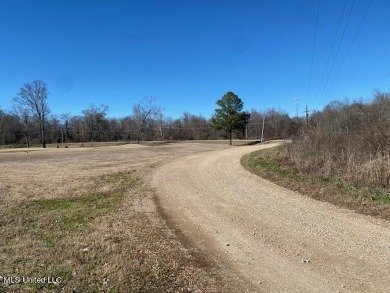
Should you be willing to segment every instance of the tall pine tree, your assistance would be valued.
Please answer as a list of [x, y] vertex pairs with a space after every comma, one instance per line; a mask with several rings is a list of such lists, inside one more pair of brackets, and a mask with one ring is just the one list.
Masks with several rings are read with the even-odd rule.
[[227, 92], [223, 97], [215, 103], [221, 108], [215, 109], [215, 113], [211, 120], [211, 124], [215, 129], [222, 130], [226, 131], [229, 135], [229, 142], [232, 146], [232, 133], [235, 132], [243, 131], [250, 118], [250, 114], [243, 111], [243, 101], [236, 95], [232, 92]]

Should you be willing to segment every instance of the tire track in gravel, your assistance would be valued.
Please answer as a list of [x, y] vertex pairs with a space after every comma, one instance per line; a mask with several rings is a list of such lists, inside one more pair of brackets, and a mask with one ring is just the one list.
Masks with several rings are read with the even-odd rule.
[[260, 292], [390, 292], [390, 281], [388, 274], [390, 267], [390, 224], [382, 220], [358, 214], [327, 203], [317, 201], [290, 190], [280, 187], [249, 172], [240, 165], [241, 156], [252, 151], [275, 146], [274, 143], [261, 146], [244, 146], [194, 154], [176, 159], [158, 168], [153, 175], [152, 184], [156, 190], [159, 202], [164, 212], [194, 245], [218, 259], [229, 271], [243, 278]]

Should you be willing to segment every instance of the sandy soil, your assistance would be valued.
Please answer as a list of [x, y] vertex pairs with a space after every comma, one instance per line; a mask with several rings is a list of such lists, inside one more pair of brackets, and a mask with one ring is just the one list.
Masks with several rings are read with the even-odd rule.
[[157, 191], [161, 208], [174, 224], [198, 247], [208, 253], [213, 255], [231, 271], [250, 282], [258, 292], [390, 292], [390, 281], [388, 274], [390, 267], [390, 226], [389, 222], [355, 213], [326, 203], [317, 201], [276, 185], [260, 178], [245, 170], [240, 164], [240, 157], [249, 152], [274, 145], [270, 144], [262, 146], [244, 146], [193, 154], [173, 160], [159, 168], [153, 175], [152, 184]]

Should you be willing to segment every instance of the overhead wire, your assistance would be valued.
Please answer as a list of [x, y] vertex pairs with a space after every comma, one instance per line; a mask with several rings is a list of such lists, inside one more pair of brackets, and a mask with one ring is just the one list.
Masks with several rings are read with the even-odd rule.
[[[274, 119], [271, 120], [268, 118], [269, 119], [265, 119], [264, 124], [274, 123], [277, 122], [287, 120], [292, 120], [292, 118], [288, 117], [282, 117], [284, 118]], [[261, 125], [264, 123], [260, 122], [252, 122], [248, 123], [248, 125]], [[267, 118], [266, 116], [264, 117]]]
[[314, 61], [315, 52], [317, 36], [318, 28], [319, 15], [320, 13], [321, 0], [318, 0], [317, 16], [316, 19], [315, 32], [313, 46], [312, 54], [310, 71], [309, 78], [308, 88], [306, 102], [309, 99], [311, 87], [312, 74]]
[[349, 11], [346, 23], [345, 23], [342, 35], [335, 55], [333, 59], [332, 65], [326, 80], [325, 85], [323, 89], [322, 93], [316, 107], [317, 108], [320, 102], [323, 98], [325, 95], [326, 90], [328, 86], [329, 81], [336, 61], [338, 56], [339, 50], [340, 52], [341, 45], [344, 39], [345, 33], [348, 26], [351, 15], [355, 4], [355, 0], [353, 0], [352, 4]]
[[330, 61], [339, 32], [342, 21], [342, 20], [344, 17], [345, 10], [348, 2], [348, 0], [344, 0], [344, 4], [340, 18], [338, 22], [337, 28], [332, 42], [331, 49], [328, 56], [324, 70], [315, 96], [315, 101], [317, 101], [320, 90], [323, 83], [326, 72], [327, 72]]
[[[367, 16], [373, 2], [373, 0], [370, 0], [370, 1], [361, 20], [355, 33], [349, 46], [347, 51], [340, 64], [332, 81], [330, 85], [330, 87], [332, 87], [337, 77], [349, 54], [352, 47], [361, 28]], [[330, 88], [328, 88], [325, 95], [326, 95], [329, 89]]]

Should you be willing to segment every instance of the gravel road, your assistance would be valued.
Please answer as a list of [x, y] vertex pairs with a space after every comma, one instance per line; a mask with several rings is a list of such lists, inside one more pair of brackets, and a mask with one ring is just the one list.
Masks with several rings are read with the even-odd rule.
[[158, 168], [153, 176], [152, 184], [156, 189], [161, 207], [174, 223], [191, 241], [194, 245], [219, 259], [224, 266], [247, 281], [257, 292], [390, 292], [390, 223], [379, 219], [362, 215], [322, 202], [317, 201], [262, 179], [245, 170], [240, 164], [241, 156], [255, 150], [272, 147], [275, 143], [261, 146], [243, 146], [188, 155], [174, 160]]

